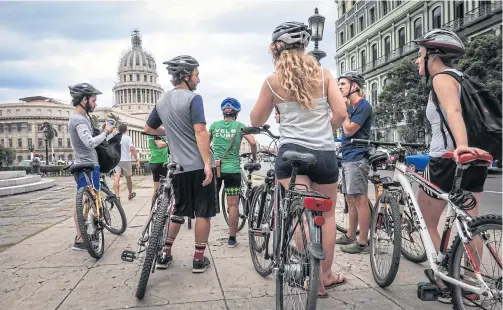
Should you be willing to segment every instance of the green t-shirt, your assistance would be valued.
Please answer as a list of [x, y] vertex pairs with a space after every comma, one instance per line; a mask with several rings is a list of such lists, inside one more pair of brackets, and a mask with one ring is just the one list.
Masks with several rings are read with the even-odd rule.
[[161, 140], [161, 138], [157, 137], [149, 136], [148, 139], [148, 146], [151, 154], [150, 163], [163, 163], [168, 162], [168, 149], [166, 148], [160, 148], [156, 145], [155, 140]]
[[242, 136], [241, 128], [247, 127], [245, 125], [237, 121], [222, 120], [214, 123], [210, 126], [210, 133], [212, 137], [213, 147], [215, 155], [215, 159], [221, 159], [225, 152], [229, 144], [232, 140], [233, 135], [237, 132], [237, 135], [232, 146], [227, 153], [221, 164], [221, 173], [240, 173], [240, 159], [239, 155]]

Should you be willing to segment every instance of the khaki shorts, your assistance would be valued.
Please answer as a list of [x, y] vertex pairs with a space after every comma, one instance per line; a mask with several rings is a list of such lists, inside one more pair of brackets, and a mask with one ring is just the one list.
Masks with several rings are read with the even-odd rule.
[[355, 195], [362, 194], [367, 195], [368, 191], [368, 181], [367, 177], [370, 168], [368, 160], [365, 158], [354, 162], [350, 162], [342, 163], [343, 174], [342, 187], [342, 191], [344, 194]]
[[123, 161], [121, 161], [115, 168], [115, 173], [123, 176], [128, 177], [132, 176], [132, 166], [131, 162]]

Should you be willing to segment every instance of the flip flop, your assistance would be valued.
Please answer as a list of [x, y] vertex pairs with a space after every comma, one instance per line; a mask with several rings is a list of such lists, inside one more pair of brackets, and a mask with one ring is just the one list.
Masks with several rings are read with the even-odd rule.
[[318, 298], [324, 299], [329, 297], [329, 294], [327, 293], [323, 294], [318, 294]]
[[133, 191], [128, 197], [129, 200], [133, 199], [136, 195], [135, 191], [134, 193]]
[[325, 289], [329, 289], [346, 284], [347, 282], [346, 278], [344, 277], [342, 281], [339, 281], [341, 277], [341, 275], [339, 274], [337, 274], [337, 280], [334, 282], [330, 284], [325, 286]]

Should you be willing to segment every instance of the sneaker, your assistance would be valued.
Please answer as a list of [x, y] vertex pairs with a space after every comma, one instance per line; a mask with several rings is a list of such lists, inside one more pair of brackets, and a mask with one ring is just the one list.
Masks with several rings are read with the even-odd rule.
[[156, 262], [156, 268], [159, 269], [167, 269], [172, 262], [173, 260], [173, 256], [171, 255], [167, 255], [167, 252], [163, 251], [160, 254], [159, 252]]
[[236, 239], [233, 240], [229, 239], [228, 240], [228, 246], [229, 248], [233, 248], [236, 247], [236, 246], [238, 243]]
[[348, 245], [354, 243], [356, 240], [356, 238], [352, 239], [348, 238], [346, 234], [342, 234], [339, 238], [336, 239], [336, 244], [344, 245]]
[[209, 259], [206, 257], [205, 256], [203, 260], [193, 260], [193, 267], [192, 272], [195, 273], [203, 273], [209, 268], [211, 264]]
[[368, 242], [365, 246], [361, 246], [358, 242], [355, 242], [353, 243], [344, 247], [341, 247], [341, 251], [350, 254], [360, 254], [369, 253], [370, 249], [369, 243]]
[[77, 237], [75, 237], [74, 243], [72, 247], [73, 250], [78, 251], [87, 251], [87, 249], [84, 243], [83, 242], [77, 243]]

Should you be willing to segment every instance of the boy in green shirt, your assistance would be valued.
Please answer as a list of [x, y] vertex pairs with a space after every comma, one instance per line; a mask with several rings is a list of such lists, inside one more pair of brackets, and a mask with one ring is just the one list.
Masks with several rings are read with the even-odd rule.
[[[246, 126], [236, 120], [241, 108], [239, 101], [233, 98], [225, 98], [221, 104], [221, 109], [223, 113], [224, 119], [213, 123], [210, 127], [210, 138], [213, 143], [213, 147], [215, 159], [221, 163], [220, 167], [221, 175], [217, 179], [217, 192], [219, 193], [223, 182], [225, 191], [227, 195], [227, 202], [229, 218], [229, 234], [228, 247], [235, 247], [237, 244], [236, 235], [239, 218], [239, 195], [241, 184], [241, 171], [239, 154], [240, 150], [241, 141], [243, 137], [241, 129]], [[256, 159], [257, 147], [254, 137], [250, 135], [243, 136], [251, 145], [252, 155], [253, 159]]]
[[149, 163], [152, 174], [154, 185], [154, 189], [153, 200], [154, 198], [159, 186], [159, 181], [161, 176], [166, 177], [167, 173], [167, 168], [163, 167], [164, 163], [168, 162], [168, 147], [167, 143], [157, 136], [148, 136], [148, 145], [151, 155], [150, 161]]

